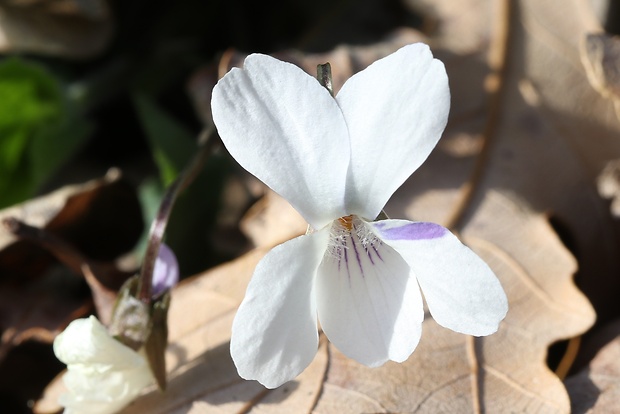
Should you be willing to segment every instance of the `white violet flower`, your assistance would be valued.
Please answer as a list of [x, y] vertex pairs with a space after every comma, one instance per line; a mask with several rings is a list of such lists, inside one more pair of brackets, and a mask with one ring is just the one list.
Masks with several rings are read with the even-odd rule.
[[[67, 365], [67, 371], [62, 378], [69, 392], [60, 395], [59, 402], [65, 409], [64, 414], [112, 414], [123, 408], [138, 396], [144, 388], [155, 381], [145, 356], [113, 338], [95, 316], [72, 321], [63, 332], [56, 337], [53, 344], [54, 353], [59, 360]], [[153, 295], [158, 296], [178, 282], [179, 276], [177, 259], [171, 249], [162, 242], [156, 261], [153, 274]]]
[[489, 267], [447, 229], [435, 223], [389, 220], [373, 221], [398, 187], [421, 165], [438, 142], [447, 122], [450, 100], [448, 81], [444, 67], [423, 43], [406, 46], [349, 78], [335, 98], [318, 81], [295, 66], [258, 53], [246, 58], [243, 69], [232, 69], [214, 88], [212, 102], [213, 118], [225, 147], [242, 166], [283, 197], [306, 219], [313, 231], [275, 247], [259, 262], [232, 325], [231, 354], [241, 377], [255, 380], [272, 389], [297, 376], [313, 359], [318, 347], [318, 320], [327, 338], [345, 355], [373, 368], [389, 360], [403, 362], [412, 354], [420, 339], [424, 315], [421, 289], [436, 323], [460, 333], [478, 336], [493, 334], [508, 310], [507, 299], [499, 281]]

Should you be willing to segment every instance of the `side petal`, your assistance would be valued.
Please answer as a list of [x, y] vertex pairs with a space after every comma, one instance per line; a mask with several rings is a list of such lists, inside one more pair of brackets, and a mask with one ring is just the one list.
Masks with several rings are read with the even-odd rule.
[[213, 119], [224, 144], [232, 156], [246, 169], [283, 197], [316, 229], [322, 228], [332, 220], [344, 215], [345, 182], [350, 156], [350, 146], [346, 124], [337, 103], [318, 81], [295, 66], [265, 55], [254, 54], [246, 58], [243, 69], [234, 68], [217, 83], [213, 91], [212, 106]]
[[328, 232], [324, 230], [309, 235], [301, 236], [275, 247], [258, 264], [249, 285], [245, 296], [233, 321], [231, 343], [231, 354], [240, 376], [249, 380], [257, 380], [268, 388], [275, 388], [294, 378], [305, 369], [315, 356], [318, 346], [318, 334], [316, 308], [313, 289], [315, 274], [326, 248]]
[[449, 230], [437, 224], [422, 222], [412, 222], [404, 220], [387, 220], [372, 223], [372, 226], [379, 237], [402, 255], [409, 265], [417, 278], [431, 313], [436, 322], [445, 327], [461, 333], [478, 336], [488, 335], [496, 332], [508, 309], [507, 298], [499, 281], [489, 266], [472, 251], [461, 243]]
[[394, 192], [426, 159], [438, 141], [447, 123], [450, 104], [448, 80], [443, 63], [433, 58], [428, 46], [419, 43], [406, 46], [394, 53], [374, 63], [348, 80], [336, 97], [344, 115], [349, 131], [351, 143], [351, 162], [347, 180], [347, 202], [348, 212], [371, 220], [376, 217]]
[[417, 346], [421, 335], [423, 316], [423, 307], [421, 295], [415, 279], [411, 277], [409, 267], [395, 250], [378, 239], [365, 227], [365, 223], [358, 219], [353, 219], [350, 232], [337, 223], [333, 225], [329, 251], [320, 265], [316, 282], [318, 315], [323, 330], [331, 342], [344, 354], [368, 366], [379, 366], [389, 360], [401, 362], [407, 359]]

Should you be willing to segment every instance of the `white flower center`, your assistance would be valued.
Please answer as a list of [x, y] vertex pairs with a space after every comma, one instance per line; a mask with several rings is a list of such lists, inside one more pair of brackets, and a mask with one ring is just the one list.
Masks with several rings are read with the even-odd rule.
[[349, 266], [356, 266], [355, 271], [359, 271], [364, 274], [363, 266], [369, 264], [373, 265], [378, 261], [383, 261], [380, 250], [383, 243], [368, 227], [365, 222], [355, 215], [351, 215], [338, 218], [333, 222], [330, 231], [330, 237], [327, 250], [325, 255], [323, 261], [333, 261], [337, 266], [339, 272], [343, 270], [350, 274], [352, 269]]

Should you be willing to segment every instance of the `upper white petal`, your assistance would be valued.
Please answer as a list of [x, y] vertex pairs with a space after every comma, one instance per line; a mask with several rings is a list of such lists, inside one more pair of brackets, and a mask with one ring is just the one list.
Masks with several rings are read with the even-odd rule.
[[329, 340], [347, 356], [369, 366], [378, 366], [389, 360], [401, 362], [407, 359], [418, 344], [421, 334], [423, 315], [422, 299], [415, 279], [411, 277], [409, 267], [396, 251], [373, 236], [362, 220], [354, 219], [351, 234], [338, 230], [339, 224], [334, 224], [329, 250], [319, 268], [316, 284], [317, 298], [317, 308], [321, 325]]
[[102, 414], [115, 413], [139, 395], [142, 389], [153, 382], [153, 378], [145, 358], [140, 354], [127, 347], [111, 337], [95, 316], [85, 319], [79, 319], [72, 322], [54, 341], [54, 352], [61, 361], [67, 364], [67, 373], [62, 377], [69, 392], [61, 395], [59, 401], [65, 408], [65, 414], [78, 414], [85, 413]]
[[461, 333], [478, 336], [488, 335], [497, 331], [499, 324], [506, 314], [508, 309], [507, 298], [499, 281], [487, 264], [471, 250], [460, 242], [451, 232], [439, 225], [433, 223], [411, 222], [404, 220], [387, 220], [371, 223], [377, 234], [388, 244], [398, 251], [407, 262], [417, 278], [431, 313], [436, 322], [445, 327]]
[[318, 346], [318, 333], [316, 307], [313, 291], [313, 286], [317, 268], [324, 254], [327, 243], [328, 231], [324, 230], [311, 234], [298, 237], [275, 247], [259, 262], [249, 285], [245, 296], [233, 321], [231, 343], [231, 354], [240, 376], [247, 379], [257, 380], [267, 388], [274, 388], [294, 378], [305, 369], [315, 356]]
[[233, 69], [217, 83], [213, 91], [212, 105], [213, 119], [224, 144], [233, 157], [245, 168], [286, 199], [314, 228], [319, 229], [335, 218], [345, 215], [344, 204], [346, 176], [350, 158], [350, 145], [346, 124], [337, 103], [318, 81], [295, 66], [264, 55], [254, 54], [245, 59], [244, 69]]
[[105, 364], [119, 368], [132, 367], [143, 365], [144, 359], [141, 355], [110, 336], [107, 330], [93, 315], [88, 318], [73, 320], [64, 331], [55, 338], [53, 346], [55, 354], [59, 360], [68, 365], [77, 364]]
[[394, 53], [374, 63], [348, 80], [335, 98], [342, 109], [348, 128], [351, 141], [351, 162], [347, 180], [347, 212], [370, 219], [374, 219], [397, 188], [423, 163], [437, 143], [447, 123], [450, 101], [448, 81], [444, 65], [433, 57], [427, 45], [419, 44], [407, 45]]

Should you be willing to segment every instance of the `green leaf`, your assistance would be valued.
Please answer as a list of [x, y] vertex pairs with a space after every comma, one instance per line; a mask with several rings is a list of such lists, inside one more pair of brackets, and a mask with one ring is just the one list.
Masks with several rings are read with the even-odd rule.
[[161, 109], [149, 97], [135, 92], [133, 99], [138, 115], [149, 141], [154, 159], [159, 169], [162, 182], [167, 186], [174, 180], [190, 159], [196, 149], [195, 139], [193, 134], [172, 117]]
[[23, 59], [9, 58], [0, 62], [0, 208], [21, 201], [34, 195], [37, 188], [44, 183], [57, 168], [71, 156], [91, 130], [90, 124], [84, 119], [80, 117], [67, 99], [59, 82], [40, 65]]
[[72, 118], [65, 118], [55, 124], [51, 124], [48, 128], [33, 136], [29, 149], [30, 165], [30, 169], [32, 180], [36, 183], [41, 183], [45, 181], [46, 177], [62, 165], [79, 147], [84, 141], [94, 130], [94, 125], [86, 120], [76, 116]]

